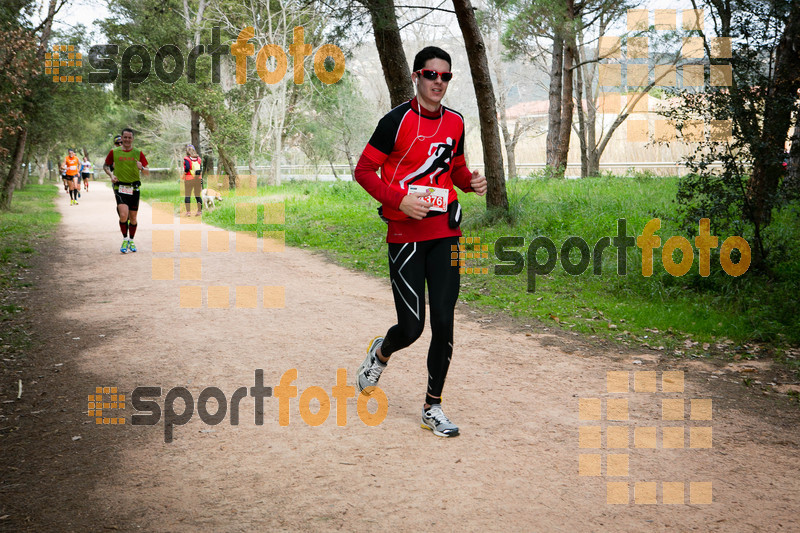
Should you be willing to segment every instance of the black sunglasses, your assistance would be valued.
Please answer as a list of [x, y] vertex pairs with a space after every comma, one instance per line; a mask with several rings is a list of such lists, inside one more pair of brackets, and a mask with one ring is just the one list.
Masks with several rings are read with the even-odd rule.
[[435, 70], [427, 69], [423, 69], [417, 72], [417, 74], [428, 80], [435, 81], [440, 75], [443, 82], [449, 82], [453, 76], [452, 72], [440, 72]]

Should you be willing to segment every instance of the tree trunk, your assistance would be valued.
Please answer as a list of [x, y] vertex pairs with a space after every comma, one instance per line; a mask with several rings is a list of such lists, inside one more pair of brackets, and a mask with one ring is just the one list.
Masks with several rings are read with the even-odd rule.
[[280, 186], [281, 182], [281, 173], [280, 169], [281, 165], [282, 139], [282, 135], [281, 131], [274, 131], [274, 137], [273, 154], [271, 164], [269, 185]]
[[350, 149], [346, 149], [345, 152], [346, 157], [348, 161], [348, 163], [350, 170], [350, 174], [352, 179], [355, 180], [355, 176], [354, 173], [355, 167], [353, 154]]
[[785, 179], [784, 177], [786, 187], [794, 197], [800, 197], [800, 113], [795, 118], [794, 132], [791, 138], [791, 145]]
[[[228, 176], [230, 190], [234, 190], [236, 187], [237, 173], [235, 165], [235, 161], [231, 160], [227, 154], [222, 142], [218, 142], [218, 153], [220, 163]], [[209, 134], [213, 137], [217, 130], [217, 126], [215, 118], [210, 113], [206, 114], [201, 113], [201, 117], [205, 123]]]
[[28, 131], [25, 127], [20, 130], [17, 137], [9, 171], [0, 187], [0, 210], [7, 210], [10, 208], [14, 191], [20, 175], [20, 169], [24, 153]]
[[256, 149], [258, 134], [258, 129], [260, 120], [259, 116], [262, 98], [260, 87], [257, 91], [254, 105], [253, 116], [251, 117], [249, 141], [250, 143], [248, 157], [248, 171], [250, 175], [256, 175], [255, 160]]
[[505, 141], [506, 152], [508, 171], [509, 180], [514, 179], [518, 177], [516, 166], [515, 157], [515, 151], [517, 140], [518, 140], [516, 134], [512, 138]]
[[370, 13], [377, 50], [390, 96], [391, 106], [393, 108], [414, 97], [414, 90], [411, 80], [409, 66], [405, 54], [395, 12], [394, 0], [360, 0]]
[[38, 184], [43, 185], [45, 181], [45, 177], [48, 173], [47, 159], [41, 160], [37, 158], [36, 163], [38, 171]]
[[[575, 75], [575, 85], [576, 99], [578, 104], [577, 108], [578, 122], [578, 133], [580, 145], [581, 179], [588, 177], [588, 145], [587, 138], [588, 136], [586, 114], [583, 105], [584, 96], [583, 92], [584, 88], [584, 82], [582, 73], [583, 67], [577, 67]], [[578, 63], [582, 63], [579, 51], [573, 41], [572, 46], [575, 51], [576, 49]]]
[[[193, 31], [193, 38], [187, 41], [186, 51], [188, 55], [194, 47], [200, 44], [200, 40], [204, 13], [207, 4], [204, 0], [200, 0], [193, 22], [191, 16], [188, 0], [183, 0], [183, 14], [186, 31]], [[200, 131], [200, 123], [201, 117], [199, 112], [190, 107], [190, 132], [191, 144], [194, 146], [198, 156], [202, 157]]]
[[337, 180], [335, 181], [340, 181], [340, 179], [337, 174], [334, 166], [333, 161], [331, 158], [328, 158], [329, 165], [333, 173], [334, 177]]
[[[517, 175], [514, 153], [517, 137], [519, 130], [519, 118], [515, 124], [515, 133], [511, 135], [508, 128], [507, 107], [507, 91], [504, 83], [503, 70], [503, 64], [497, 59], [494, 70], [497, 83], [497, 92], [498, 96], [497, 103], [499, 115], [499, 124], [503, 139], [503, 143], [506, 150], [506, 158], [508, 170], [508, 180], [516, 179]], [[501, 33], [502, 29], [498, 27], [498, 35]]]
[[560, 128], [558, 140], [556, 168], [561, 169], [559, 173], [563, 175], [568, 161], [568, 155], [572, 125], [572, 120], [574, 107], [573, 98], [573, 63], [574, 53], [573, 48], [569, 41], [565, 40], [563, 59], [563, 70], [562, 91], [561, 105]]
[[519, 128], [519, 124], [515, 124], [515, 134], [513, 138], [508, 129], [508, 123], [506, 111], [505, 96], [500, 76], [497, 76], [499, 88], [498, 88], [499, 94], [498, 103], [500, 118], [499, 125], [502, 133], [504, 145], [506, 149], [506, 154], [508, 170], [508, 179], [510, 180], [517, 177], [513, 151], [515, 144], [516, 133]]
[[[281, 164], [285, 131], [286, 117], [286, 113], [274, 113], [272, 118], [273, 142], [273, 149], [271, 165], [271, 173], [268, 182], [270, 185], [281, 186]], [[278, 105], [279, 109], [286, 109], [286, 85], [282, 84]]]
[[553, 169], [558, 169], [558, 143], [560, 135], [562, 103], [561, 105], [562, 89], [563, 61], [563, 39], [557, 34], [553, 41], [553, 46], [550, 77], [549, 90], [548, 131], [546, 141], [546, 164]]
[[[258, 134], [261, 123], [260, 115], [262, 106], [265, 96], [264, 94], [265, 90], [263, 84], [256, 85], [256, 90], [253, 101], [253, 111], [250, 122], [248, 162], [248, 171], [250, 175], [256, 175], [256, 169], [255, 160], [258, 143]], [[287, 113], [291, 111], [287, 109]]]
[[26, 186], [29, 182], [30, 174], [30, 155], [29, 153], [25, 155], [25, 159], [24, 171], [18, 187], [16, 188], [21, 189]]
[[214, 174], [214, 160], [210, 153], [206, 153], [203, 157], [202, 170], [203, 168], [203, 174]]
[[589, 152], [587, 155], [587, 172], [588, 176], [599, 176], [600, 174], [599, 167], [600, 155], [598, 151], [595, 146], [589, 145]]
[[587, 73], [583, 81], [585, 89], [585, 98], [587, 107], [586, 112], [586, 131], [587, 159], [587, 176], [599, 176], [599, 155], [597, 151], [596, 129], [597, 113], [594, 89], [593, 77]]
[[[596, 52], [589, 57], [587, 63], [587, 56], [585, 48], [583, 34], [579, 32], [578, 39], [573, 39], [572, 43], [576, 59], [581, 66], [576, 68], [576, 89], [578, 105], [578, 114], [581, 131], [580, 135], [581, 145], [581, 167], [582, 177], [599, 176], [599, 154], [597, 150], [596, 128], [597, 116], [596, 91], [594, 84], [594, 70], [596, 66], [590, 61], [597, 60]], [[601, 36], [605, 30], [605, 24], [601, 24], [600, 32]]]
[[769, 90], [765, 105], [761, 141], [762, 151], [755, 153], [751, 177], [748, 186], [748, 193], [753, 209], [753, 222], [765, 226], [771, 222], [772, 209], [775, 203], [775, 197], [783, 170], [782, 163], [785, 138], [791, 126], [792, 114], [791, 103], [796, 96], [800, 85], [800, 78], [797, 74], [800, 70], [800, 3], [794, 2], [775, 55], [775, 68], [774, 81]]
[[236, 188], [236, 183], [238, 175], [236, 169], [234, 161], [230, 159], [222, 145], [221, 144], [218, 148], [220, 162], [228, 176], [229, 189], [232, 191]]
[[503, 27], [501, 19], [497, 18], [495, 31], [498, 39], [490, 41], [489, 48], [491, 52], [492, 60], [497, 87], [497, 104], [499, 116], [499, 125], [503, 141], [506, 151], [506, 159], [508, 172], [507, 177], [509, 181], [517, 177], [515, 161], [513, 150], [516, 143], [515, 141], [519, 130], [519, 124], [518, 119], [515, 125], [515, 132], [513, 138], [509, 131], [507, 113], [507, 92], [504, 80], [504, 65], [500, 60], [498, 51], [501, 47], [500, 36], [503, 32]]
[[190, 108], [190, 129], [191, 143], [195, 148], [199, 156], [201, 154], [200, 135], [200, 114], [196, 111]]
[[452, 0], [464, 41], [471, 72], [479, 113], [484, 159], [484, 171], [488, 182], [487, 201], [487, 210], [496, 209], [508, 212], [508, 204], [497, 116], [497, 109], [484, 42], [477, 24], [470, 0]]
[[[26, 146], [28, 130], [27, 125], [23, 125], [19, 132], [15, 146], [14, 154], [9, 171], [4, 180], [0, 185], [0, 210], [6, 210], [10, 208], [14, 188], [19, 178], [20, 167]], [[43, 22], [42, 33], [37, 51], [37, 56], [40, 65], [44, 60], [46, 51], [48, 47], [49, 39], [51, 34], [52, 24], [56, 10], [57, 0], [50, 0], [48, 7], [48, 14], [46, 18]], [[26, 100], [23, 104], [23, 123], [27, 120], [27, 116], [33, 103]]]

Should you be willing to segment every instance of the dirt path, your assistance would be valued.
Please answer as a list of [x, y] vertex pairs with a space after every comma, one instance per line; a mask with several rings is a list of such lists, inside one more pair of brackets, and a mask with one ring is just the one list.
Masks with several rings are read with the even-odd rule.
[[[254, 425], [254, 398], [241, 399], [239, 424], [204, 425], [196, 413], [187, 424], [174, 427], [174, 442], [164, 443], [164, 418], [155, 426], [131, 426], [131, 391], [138, 386], [162, 387], [161, 407], [170, 388], [187, 387], [196, 402], [205, 387], [218, 386], [229, 400], [238, 387], [253, 387], [255, 369], [263, 369], [265, 386], [276, 387], [285, 371], [296, 368], [298, 394], [315, 385], [332, 394], [338, 368], [346, 369], [350, 385], [369, 340], [393, 323], [394, 314], [389, 284], [335, 266], [306, 251], [288, 248], [283, 253], [233, 252], [207, 252], [209, 226], [181, 223], [153, 225], [150, 205], [142, 204], [136, 254], [121, 255], [110, 189], [94, 182], [77, 207], [69, 207], [63, 194], [58, 201], [64, 217], [57, 245], [36, 274], [40, 278], [27, 303], [34, 315], [36, 345], [22, 374], [25, 392], [18, 402], [9, 379], [3, 381], [3, 425], [13, 429], [2, 434], [3, 478], [0, 482], [0, 528], [57, 531], [423, 530], [622, 531], [796, 531], [800, 528], [798, 412], [783, 400], [752, 395], [741, 387], [693, 369], [686, 370], [684, 392], [662, 392], [662, 371], [683, 369], [647, 354], [602, 354], [580, 343], [566, 349], [556, 336], [532, 328], [528, 334], [486, 324], [481, 315], [459, 307], [455, 334], [456, 348], [445, 392], [447, 412], [463, 431], [457, 439], [439, 439], [418, 426], [425, 384], [425, 356], [429, 334], [394, 359], [380, 382], [389, 400], [388, 415], [380, 425], [370, 428], [358, 418], [355, 398], [347, 400], [347, 426], [337, 427], [335, 401], [327, 421], [313, 428], [301, 419], [297, 398], [290, 399], [290, 424], [280, 427], [278, 398], [264, 399], [264, 425]], [[98, 386], [117, 386], [127, 397], [126, 426], [98, 425], [87, 414], [87, 397]], [[628, 449], [579, 448], [579, 427], [601, 426], [603, 447], [609, 426], [623, 426], [628, 433]], [[579, 400], [599, 397], [604, 415], [618, 399], [628, 400], [628, 421], [579, 421]], [[607, 371], [629, 372], [631, 390], [635, 379], [658, 392], [606, 393]], [[260, 287], [256, 309], [235, 307], [235, 285]], [[202, 253], [179, 251], [177, 232], [202, 230]], [[685, 420], [662, 421], [661, 399], [685, 400]], [[663, 427], [686, 428], [684, 449], [662, 449]], [[180, 308], [180, 287], [202, 286], [202, 308]], [[209, 286], [230, 286], [230, 308], [208, 308]], [[712, 399], [713, 420], [691, 420], [690, 399]], [[629, 482], [625, 505], [607, 505], [607, 482]], [[263, 287], [284, 286], [285, 307], [263, 308]], [[601, 476], [579, 476], [580, 454], [601, 456]], [[174, 251], [153, 252], [153, 230], [174, 231]], [[153, 260], [174, 259], [174, 280], [153, 280]], [[201, 260], [201, 281], [180, 280], [180, 261], [187, 272], [194, 263], [185, 259]], [[685, 488], [684, 504], [662, 504], [678, 487]], [[690, 442], [704, 444], [705, 427], [712, 427], [712, 448], [691, 449]], [[634, 448], [634, 428], [644, 428], [636, 436], [643, 445], [654, 435], [657, 448]], [[634, 504], [634, 484], [645, 502], [651, 488], [657, 504]], [[611, 456], [628, 455], [628, 472], [609, 472], [621, 458]], [[704, 504], [705, 487], [691, 482], [711, 482], [714, 503]], [[588, 444], [594, 430], [584, 429]]]

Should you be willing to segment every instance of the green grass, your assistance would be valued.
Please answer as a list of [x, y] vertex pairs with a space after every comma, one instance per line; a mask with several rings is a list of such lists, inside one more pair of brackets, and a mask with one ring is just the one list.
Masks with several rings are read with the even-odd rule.
[[16, 191], [13, 196], [11, 209], [7, 211], [0, 211], [0, 339], [0, 353], [5, 357], [12, 357], [23, 350], [29, 343], [28, 336], [15, 319], [25, 309], [16, 299], [12, 290], [32, 284], [30, 278], [24, 275], [24, 271], [31, 267], [31, 256], [36, 253], [36, 247], [51, 237], [60, 219], [52, 201], [58, 195], [58, 189], [50, 185], [28, 185], [25, 189]]
[[24, 190], [15, 191], [10, 211], [0, 211], [0, 290], [17, 284], [17, 273], [20, 269], [29, 268], [29, 258], [35, 251], [35, 243], [51, 235], [61, 218], [55, 209], [53, 202], [59, 190], [51, 185], [29, 185]]
[[[602, 275], [594, 276], [590, 267], [578, 277], [567, 274], [559, 262], [548, 276], [538, 276], [535, 293], [527, 293], [527, 280], [524, 273], [514, 277], [467, 276], [464, 298], [492, 308], [501, 309], [518, 318], [537, 318], [546, 324], [556, 322], [562, 328], [616, 339], [624, 344], [647, 345], [686, 352], [685, 341], [717, 343], [732, 340], [731, 350], [746, 342], [757, 341], [777, 345], [800, 342], [800, 321], [788, 311], [791, 294], [797, 294], [798, 284], [792, 280], [794, 292], [788, 292], [752, 275], [733, 278], [724, 273], [716, 255], [711, 258], [711, 277], [703, 278], [697, 274], [699, 260], [696, 252], [691, 270], [684, 277], [672, 277], [661, 265], [661, 249], [655, 250], [653, 276], [643, 277], [641, 249], [635, 246], [627, 250], [627, 275], [616, 274], [616, 249], [610, 246], [603, 255]], [[570, 236], [581, 236], [591, 249], [600, 237], [617, 235], [617, 219], [627, 219], [627, 235], [638, 236], [649, 219], [660, 218], [662, 226], [656, 233], [664, 244], [669, 237], [682, 234], [674, 218], [677, 178], [612, 178], [564, 181], [531, 180], [512, 183], [509, 188], [512, 221], [490, 226], [480, 219], [464, 225], [471, 232], [490, 242], [503, 235], [516, 235], [525, 237], [524, 253], [533, 238], [540, 235], [549, 237], [558, 248]], [[465, 202], [470, 212], [480, 214], [480, 207], [472, 197]], [[571, 261], [578, 262], [579, 254], [574, 250]], [[542, 250], [539, 261], [543, 263], [546, 255]], [[719, 235], [720, 244], [728, 235]], [[694, 235], [683, 235], [692, 242]]]
[[[745, 343], [759, 342], [774, 348], [800, 343], [800, 319], [795, 311], [800, 293], [800, 227], [796, 208], [779, 212], [771, 229], [783, 245], [784, 258], [769, 280], [750, 271], [736, 279], [724, 273], [717, 254], [711, 256], [711, 277], [699, 277], [696, 249], [691, 270], [683, 277], [673, 277], [662, 267], [661, 248], [654, 250], [654, 275], [643, 277], [641, 249], [634, 245], [626, 251], [627, 274], [618, 276], [616, 247], [610, 245], [602, 255], [602, 274], [594, 276], [591, 263], [582, 275], [567, 275], [559, 260], [551, 273], [535, 277], [535, 291], [529, 292], [526, 271], [514, 276], [495, 276], [493, 266], [501, 262], [494, 255], [494, 243], [501, 236], [520, 236], [525, 245], [514, 249], [524, 256], [533, 238], [546, 235], [559, 250], [569, 236], [583, 237], [591, 250], [601, 237], [616, 237], [618, 219], [627, 220], [627, 235], [636, 238], [650, 219], [661, 219], [661, 227], [656, 233], [663, 245], [670, 236], [684, 236], [693, 244], [695, 235], [684, 235], [675, 219], [677, 178], [658, 178], [641, 175], [628, 178], [607, 177], [583, 180], [519, 180], [508, 183], [509, 215], [496, 220], [486, 213], [484, 200], [474, 195], [459, 195], [465, 210], [463, 232], [489, 245], [488, 259], [467, 259], [467, 267], [488, 267], [489, 275], [464, 274], [460, 299], [487, 311], [500, 311], [525, 323], [533, 322], [614, 340], [624, 345], [660, 347], [677, 355], [696, 355], [708, 352], [746, 353]], [[203, 220], [221, 228], [251, 231], [286, 230], [286, 244], [320, 250], [344, 266], [382, 276], [388, 276], [385, 239], [386, 227], [376, 215], [377, 204], [359, 185], [349, 182], [327, 183], [291, 182], [279, 187], [260, 187], [257, 196], [239, 200], [261, 204], [286, 199], [286, 225], [236, 224], [234, 202], [229, 200]], [[143, 188], [143, 198], [180, 203], [178, 183], [158, 183]], [[580, 254], [574, 249], [570, 260], [577, 264]], [[545, 263], [545, 251], [539, 250], [538, 261]], [[718, 235], [720, 245], [729, 235]], [[263, 207], [259, 206], [259, 221], [263, 215]]]

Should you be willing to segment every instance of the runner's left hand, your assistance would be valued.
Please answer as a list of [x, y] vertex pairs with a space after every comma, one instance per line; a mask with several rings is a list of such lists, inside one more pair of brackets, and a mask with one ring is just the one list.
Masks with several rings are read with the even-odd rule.
[[482, 175], [476, 170], [472, 172], [472, 177], [470, 182], [470, 186], [477, 195], [482, 196], [486, 194], [487, 188], [487, 182], [486, 177]]

